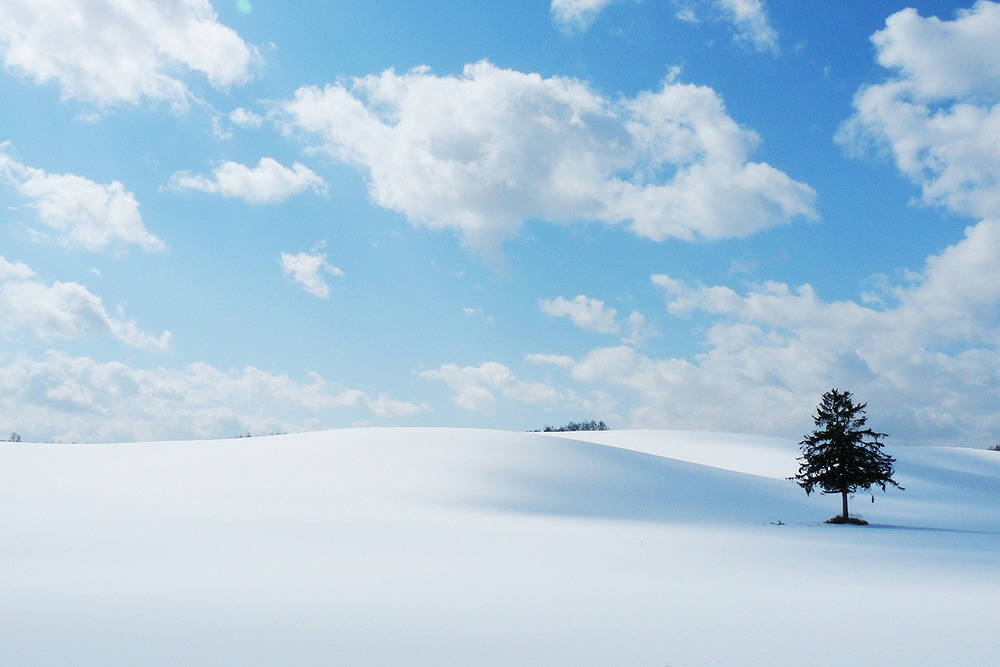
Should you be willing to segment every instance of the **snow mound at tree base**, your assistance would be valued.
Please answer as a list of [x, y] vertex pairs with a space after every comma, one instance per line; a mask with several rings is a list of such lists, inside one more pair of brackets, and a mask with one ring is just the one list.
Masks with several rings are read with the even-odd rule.
[[849, 517], [845, 519], [843, 516], [839, 515], [826, 520], [825, 523], [830, 524], [836, 524], [841, 525], [845, 524], [863, 526], [869, 525], [868, 521], [855, 517]]

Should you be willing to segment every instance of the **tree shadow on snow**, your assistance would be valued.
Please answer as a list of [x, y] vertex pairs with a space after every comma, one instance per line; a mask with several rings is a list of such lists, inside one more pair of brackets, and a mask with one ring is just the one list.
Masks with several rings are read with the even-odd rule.
[[962, 534], [979, 535], [1000, 535], [1000, 531], [980, 530], [961, 528], [955, 528], [924, 526], [914, 526], [870, 523], [867, 527], [873, 529], [907, 531]]
[[495, 509], [538, 514], [602, 519], [685, 523], [751, 523], [762, 524], [807, 521], [814, 510], [805, 504], [805, 497], [794, 483], [585, 442], [554, 439], [544, 447], [551, 447], [552, 458], [529, 457], [523, 460], [511, 460], [486, 472], [492, 492], [479, 500]]

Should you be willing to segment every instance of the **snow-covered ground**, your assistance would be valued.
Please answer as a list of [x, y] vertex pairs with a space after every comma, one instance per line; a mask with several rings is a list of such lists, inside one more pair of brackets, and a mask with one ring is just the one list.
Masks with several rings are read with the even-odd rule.
[[903, 490], [854, 497], [851, 509], [873, 523], [868, 528], [822, 524], [839, 511], [839, 496], [806, 495], [786, 477], [796, 472], [796, 442], [748, 436], [652, 431], [551, 434], [445, 429], [353, 429], [238, 440], [114, 445], [0, 444], [0, 665], [1000, 665], [1000, 453], [980, 450], [890, 447]]

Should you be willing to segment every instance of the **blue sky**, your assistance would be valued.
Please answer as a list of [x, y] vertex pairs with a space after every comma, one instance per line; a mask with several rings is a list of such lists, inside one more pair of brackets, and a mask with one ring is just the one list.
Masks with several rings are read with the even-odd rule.
[[894, 441], [988, 445], [1000, 440], [1000, 45], [1000, 3], [933, 2], [779, 2], [756, 0], [565, 0], [499, 3], [50, 0], [13, 0], [0, 9], [0, 428], [34, 440], [103, 441], [215, 437], [362, 425], [480, 426], [523, 430], [575, 420], [600, 418], [615, 428], [674, 428], [801, 436], [823, 391], [848, 388], [869, 405], [870, 422]]

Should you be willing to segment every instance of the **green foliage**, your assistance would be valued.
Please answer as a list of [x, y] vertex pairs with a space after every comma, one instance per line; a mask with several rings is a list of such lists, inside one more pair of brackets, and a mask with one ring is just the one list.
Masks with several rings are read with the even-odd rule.
[[[565, 426], [558, 427], [546, 426], [540, 432], [564, 432], [587, 431], [606, 431], [611, 429], [602, 421], [596, 421], [592, 420], [583, 422], [570, 422]], [[539, 432], [538, 429], [532, 432]]]
[[824, 493], [841, 493], [844, 498], [843, 518], [847, 520], [847, 495], [876, 486], [885, 491], [887, 484], [902, 489], [896, 481], [892, 479], [894, 458], [882, 452], [881, 440], [886, 434], [876, 432], [867, 426], [867, 418], [864, 413], [867, 404], [855, 404], [851, 392], [832, 389], [824, 394], [814, 417], [816, 429], [800, 442], [802, 454], [798, 474], [790, 478], [798, 483], [808, 494], [817, 489]]

